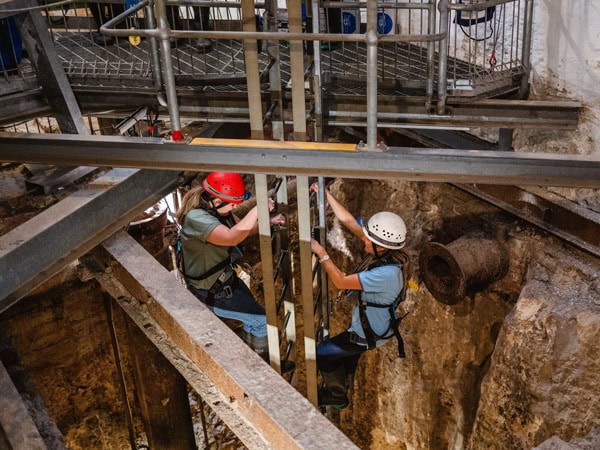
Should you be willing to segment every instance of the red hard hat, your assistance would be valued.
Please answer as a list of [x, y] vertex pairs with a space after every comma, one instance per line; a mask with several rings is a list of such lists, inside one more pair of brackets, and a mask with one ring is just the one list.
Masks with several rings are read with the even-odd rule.
[[248, 194], [245, 189], [245, 184], [242, 177], [239, 173], [225, 172], [212, 172], [202, 181], [202, 186], [204, 190], [214, 197], [218, 198], [228, 203], [239, 204], [248, 198]]

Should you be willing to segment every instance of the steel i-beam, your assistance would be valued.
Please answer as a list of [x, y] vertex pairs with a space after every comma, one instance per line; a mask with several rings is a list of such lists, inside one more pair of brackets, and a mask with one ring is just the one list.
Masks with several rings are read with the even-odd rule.
[[168, 144], [157, 138], [142, 138], [109, 136], [27, 135], [0, 132], [0, 161], [17, 162], [67, 164], [201, 171], [226, 170], [248, 173], [265, 173], [284, 175], [332, 176], [369, 179], [402, 179], [410, 181], [553, 186], [600, 188], [600, 155], [573, 155], [467, 150], [411, 148], [395, 147], [386, 152], [357, 152], [352, 145], [319, 143], [208, 139], [195, 139], [192, 145]]
[[37, 215], [30, 220], [0, 237], [0, 312], [4, 311], [35, 287], [57, 273], [69, 263], [94, 247], [129, 222], [145, 209], [181, 184], [182, 180], [178, 172], [117, 169], [96, 180], [85, 189], [77, 192]]

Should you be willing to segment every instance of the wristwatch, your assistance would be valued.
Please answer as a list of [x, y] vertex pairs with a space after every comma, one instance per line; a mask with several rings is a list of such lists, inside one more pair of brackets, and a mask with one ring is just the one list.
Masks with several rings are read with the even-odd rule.
[[330, 258], [328, 254], [326, 254], [321, 258], [319, 259], [320, 263], [322, 263], [329, 260]]

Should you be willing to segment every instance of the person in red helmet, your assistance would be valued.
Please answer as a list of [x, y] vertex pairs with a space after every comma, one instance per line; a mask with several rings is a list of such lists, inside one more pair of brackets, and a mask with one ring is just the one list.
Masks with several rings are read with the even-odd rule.
[[[181, 226], [180, 235], [181, 244], [179, 269], [182, 273], [188, 288], [198, 299], [211, 308], [218, 317], [237, 320], [243, 322], [243, 340], [268, 363], [267, 322], [264, 308], [258, 304], [248, 287], [237, 276], [232, 264], [241, 254], [240, 243], [250, 236], [258, 233], [258, 213], [256, 205], [241, 219], [233, 214], [234, 205], [240, 204], [251, 196], [246, 190], [244, 180], [240, 174], [228, 172], [212, 172], [202, 182], [200, 186], [191, 189], [185, 195], [175, 217]], [[271, 218], [271, 224], [280, 225], [284, 223], [284, 217], [279, 213]], [[283, 373], [292, 369], [292, 362], [282, 361], [281, 368]], [[269, 211], [273, 211], [275, 205], [273, 200], [269, 198]]]

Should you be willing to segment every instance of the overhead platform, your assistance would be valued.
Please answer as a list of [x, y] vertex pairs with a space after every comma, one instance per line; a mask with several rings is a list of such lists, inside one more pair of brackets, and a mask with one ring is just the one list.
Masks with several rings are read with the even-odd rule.
[[[245, 12], [239, 2], [216, 2], [209, 9], [208, 31], [198, 29], [191, 7], [180, 7], [177, 18], [167, 9], [169, 28], [169, 51], [162, 47], [153, 23], [155, 13], [141, 3], [116, 24], [103, 30], [100, 36], [91, 13], [96, 4], [39, 10], [48, 29], [59, 66], [63, 68], [83, 114], [97, 114], [157, 105], [176, 122], [178, 118], [219, 122], [250, 122], [252, 106], [261, 116], [263, 122], [278, 121], [300, 124], [291, 102], [302, 102], [306, 118], [320, 126], [366, 126], [368, 117], [376, 117], [379, 128], [457, 128], [480, 127], [573, 129], [577, 127], [581, 103], [564, 101], [532, 102], [524, 100], [527, 92], [531, 18], [526, 14], [529, 2], [505, 0], [494, 17], [495, 23], [513, 34], [468, 36], [453, 17], [466, 7], [449, 1], [449, 26], [437, 9], [436, 2], [408, 3], [399, 2], [395, 5], [396, 31], [380, 35], [374, 49], [367, 45], [364, 22], [358, 34], [341, 34], [329, 20], [323, 30], [314, 29], [309, 11], [299, 24], [302, 33], [291, 34], [292, 19], [283, 26], [266, 1]], [[0, 126], [49, 113], [51, 105], [42, 91], [30, 57], [24, 50], [17, 64], [0, 66]], [[257, 18], [256, 26], [243, 28], [242, 14]], [[305, 41], [295, 50], [284, 37], [293, 35]], [[141, 42], [130, 40], [124, 25], [135, 28]], [[18, 11], [18, 2], [5, 2], [0, 10]], [[320, 14], [334, 15], [337, 6], [320, 6]], [[197, 47], [198, 36], [210, 38], [210, 48]], [[370, 88], [376, 91], [376, 109], [369, 105]], [[98, 2], [118, 14], [113, 2]], [[257, 72], [250, 83], [250, 60]], [[303, 96], [292, 89], [301, 85], [305, 87]], [[368, 9], [364, 5], [357, 9], [364, 16]], [[299, 6], [300, 2], [289, 2], [288, 8]], [[257, 42], [257, 48], [247, 47], [250, 42]], [[460, 48], [470, 48], [466, 54]]]

